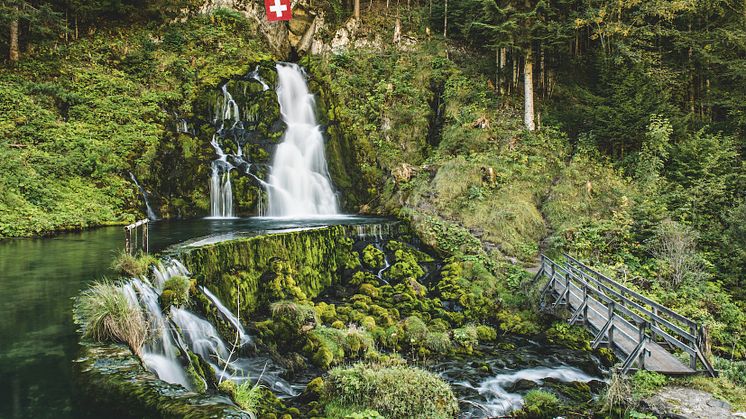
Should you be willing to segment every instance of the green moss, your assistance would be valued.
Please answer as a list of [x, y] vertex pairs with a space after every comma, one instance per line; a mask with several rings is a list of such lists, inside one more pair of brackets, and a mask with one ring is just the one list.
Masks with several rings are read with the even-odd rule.
[[180, 255], [181, 259], [200, 284], [208, 287], [233, 311], [240, 297], [242, 311], [251, 313], [262, 307], [266, 308], [271, 301], [284, 299], [303, 300], [314, 298], [323, 290], [339, 281], [339, 273], [347, 256], [351, 251], [352, 244], [346, 236], [347, 232], [345, 226], [331, 226], [317, 229], [274, 234], [233, 240], [211, 244], [188, 250]]
[[554, 394], [539, 390], [531, 390], [525, 395], [523, 407], [515, 416], [529, 418], [551, 418], [561, 413], [561, 406], [559, 400]]
[[565, 346], [572, 349], [578, 350], [591, 351], [590, 342], [592, 338], [584, 328], [570, 325], [565, 322], [556, 322], [546, 331], [546, 337], [549, 342]]
[[423, 320], [416, 316], [410, 316], [405, 319], [403, 323], [404, 338], [408, 345], [415, 347], [420, 347], [425, 343], [428, 333], [428, 329]]
[[407, 252], [401, 249], [400, 249], [395, 252], [395, 258], [396, 262], [388, 269], [383, 273], [387, 279], [400, 281], [406, 278], [417, 279], [424, 275], [424, 271], [418, 262], [416, 257], [411, 252]]
[[452, 342], [448, 333], [446, 332], [429, 332], [425, 339], [424, 346], [429, 350], [434, 353], [441, 355], [447, 354], [451, 351], [452, 347]]
[[485, 325], [478, 325], [476, 329], [479, 341], [482, 342], [494, 341], [497, 337], [497, 331], [493, 327]]
[[363, 262], [365, 266], [371, 269], [380, 269], [384, 267], [385, 259], [385, 253], [373, 245], [369, 243], [363, 250], [362, 255]]

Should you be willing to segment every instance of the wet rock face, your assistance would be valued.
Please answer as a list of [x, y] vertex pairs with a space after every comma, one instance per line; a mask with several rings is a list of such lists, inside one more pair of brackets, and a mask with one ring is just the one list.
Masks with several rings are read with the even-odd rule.
[[731, 406], [726, 402], [721, 400], [715, 399], [713, 395], [704, 391], [681, 387], [673, 387], [666, 387], [656, 394], [643, 400], [642, 405], [646, 411], [660, 418], [690, 418], [695, 419], [726, 418], [731, 418], [744, 417], [731, 411]]

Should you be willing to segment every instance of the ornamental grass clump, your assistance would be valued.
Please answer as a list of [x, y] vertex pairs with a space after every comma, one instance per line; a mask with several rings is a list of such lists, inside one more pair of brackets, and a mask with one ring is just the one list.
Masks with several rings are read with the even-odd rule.
[[399, 364], [365, 363], [358, 363], [348, 367], [338, 367], [331, 370], [325, 384], [324, 398], [327, 403], [351, 408], [358, 410], [371, 409], [388, 418], [417, 418], [442, 419], [455, 417], [459, 410], [457, 400], [448, 384], [436, 375], [422, 369]]
[[87, 290], [82, 293], [78, 300], [77, 311], [86, 336], [98, 342], [119, 342], [127, 344], [136, 355], [140, 356], [142, 346], [148, 334], [148, 326], [143, 314], [139, 308], [130, 304], [123, 291], [121, 286], [109, 281], [97, 282]]

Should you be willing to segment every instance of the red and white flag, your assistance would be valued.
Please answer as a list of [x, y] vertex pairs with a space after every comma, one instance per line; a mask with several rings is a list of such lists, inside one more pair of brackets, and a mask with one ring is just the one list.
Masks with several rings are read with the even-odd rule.
[[273, 21], [290, 20], [292, 16], [291, 4], [290, 3], [291, 0], [265, 0], [265, 6], [267, 17], [269, 21]]

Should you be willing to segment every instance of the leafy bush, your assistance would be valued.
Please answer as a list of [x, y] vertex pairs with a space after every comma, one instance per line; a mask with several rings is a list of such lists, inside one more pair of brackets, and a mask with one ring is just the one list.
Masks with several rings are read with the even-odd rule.
[[188, 304], [190, 300], [190, 290], [192, 283], [190, 279], [181, 275], [177, 275], [166, 280], [161, 296], [161, 303], [164, 309], [165, 309], [173, 305], [176, 306], [182, 306]]
[[127, 344], [136, 355], [140, 356], [142, 346], [148, 334], [148, 325], [139, 307], [131, 305], [120, 286], [108, 281], [102, 281], [94, 284], [80, 295], [77, 302], [76, 311], [83, 326], [85, 336], [100, 342], [119, 342]]
[[373, 409], [386, 417], [397, 418], [453, 418], [458, 411], [458, 403], [448, 384], [434, 374], [418, 368], [401, 365], [390, 365], [360, 363], [344, 368], [338, 367], [330, 371], [326, 384], [326, 401], [355, 409]]

